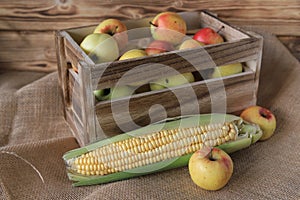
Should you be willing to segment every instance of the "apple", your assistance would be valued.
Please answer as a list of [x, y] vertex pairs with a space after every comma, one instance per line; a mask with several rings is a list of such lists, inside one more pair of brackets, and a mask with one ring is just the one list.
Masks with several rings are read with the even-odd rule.
[[128, 86], [117, 86], [119, 87], [111, 88], [113, 89], [109, 88], [104, 89], [96, 90], [93, 92], [97, 100], [100, 101], [112, 99], [115, 99], [127, 96], [129, 96], [134, 93], [134, 89]]
[[182, 43], [181, 44], [179, 47], [179, 50], [194, 48], [202, 46], [206, 45], [205, 44], [201, 42], [197, 41], [193, 39], [189, 39], [187, 40], [186, 40]]
[[[142, 57], [147, 56], [147, 54], [144, 50], [138, 49], [132, 49], [128, 51], [123, 54], [119, 59], [120, 60], [124, 60], [134, 58]], [[141, 81], [140, 82], [130, 83], [130, 86], [138, 87], [139, 86], [146, 84], [145, 82]]]
[[223, 77], [235, 74], [240, 73], [243, 71], [243, 67], [241, 63], [235, 63], [233, 64], [225, 65], [214, 68], [214, 70], [212, 74], [211, 73], [211, 78], [216, 78]]
[[263, 141], [268, 139], [273, 135], [276, 128], [276, 119], [273, 113], [269, 110], [260, 106], [251, 106], [247, 108], [241, 113], [240, 117], [246, 121], [259, 125], [262, 130], [263, 134], [261, 138], [260, 137], [260, 141]]
[[188, 167], [191, 178], [195, 184], [202, 188], [206, 190], [218, 190], [222, 188], [227, 184], [231, 177], [233, 172], [233, 162], [230, 156], [224, 151], [218, 148], [205, 147], [193, 153], [189, 161]]
[[147, 55], [152, 55], [161, 53], [165, 52], [172, 51], [174, 50], [174, 46], [170, 43], [165, 41], [155, 40], [151, 42], [148, 46], [145, 51], [146, 51]]
[[211, 28], [207, 27], [199, 30], [193, 37], [193, 39], [203, 43], [206, 45], [212, 44], [216, 44], [224, 42], [224, 41], [223, 37]]
[[[150, 88], [152, 91], [159, 90], [170, 87], [172, 87], [185, 84], [188, 83], [194, 82], [195, 81], [194, 77], [192, 73], [185, 73], [183, 74], [177, 75], [160, 79], [150, 83]], [[166, 51], [166, 49], [173, 50], [174, 47], [169, 45], [171, 44], [170, 43], [156, 40], [157, 41], [154, 41], [148, 46], [152, 47], [160, 46], [164, 46], [157, 50], [153, 48], [149, 48], [149, 47], [146, 49], [146, 52], [148, 48], [148, 52], [155, 54], [156, 53], [161, 53]]]
[[124, 60], [128, 59], [141, 57], [146, 56], [147, 56], [147, 54], [144, 50], [138, 49], [132, 49], [128, 51], [123, 54], [119, 59], [120, 60]]
[[110, 62], [116, 60], [119, 56], [119, 51], [117, 43], [110, 35], [102, 33], [94, 33], [86, 36], [81, 43], [80, 46], [89, 57], [96, 63]]
[[160, 40], [164, 41], [169, 42], [175, 45], [181, 43], [182, 40], [186, 33], [187, 28], [186, 23], [182, 17], [176, 13], [172, 12], [162, 12], [154, 17], [154, 19], [150, 22], [150, 26], [152, 37], [156, 40]]
[[125, 24], [123, 24], [120, 20], [111, 18], [103, 21], [94, 29], [94, 33], [105, 33], [111, 35], [117, 42], [120, 50], [124, 48], [128, 42], [127, 28]]
[[181, 74], [164, 78], [159, 79], [153, 82], [150, 82], [150, 88], [152, 91], [159, 90], [166, 88], [168, 88], [185, 84], [190, 83], [195, 81], [194, 77], [192, 73], [185, 73]]

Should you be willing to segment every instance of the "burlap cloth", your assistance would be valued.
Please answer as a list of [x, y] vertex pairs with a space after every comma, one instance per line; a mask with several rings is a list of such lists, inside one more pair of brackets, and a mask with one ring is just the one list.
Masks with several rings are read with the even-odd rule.
[[27, 72], [0, 72], [0, 146], [0, 193], [1, 199], [300, 199], [300, 152], [299, 148], [300, 130], [300, 103], [299, 99], [300, 91], [300, 68], [299, 63], [276, 38], [271, 35], [261, 32], [265, 39], [258, 99], [258, 104], [268, 108], [274, 112], [277, 118], [278, 125], [275, 135], [268, 141], [260, 143], [231, 155], [234, 162], [234, 173], [228, 184], [221, 190], [213, 192], [203, 190], [196, 186], [190, 179], [187, 167], [127, 180], [102, 185], [73, 188], [66, 175], [64, 164], [61, 158], [63, 153], [78, 146], [63, 118], [63, 109], [56, 72], [50, 74]]

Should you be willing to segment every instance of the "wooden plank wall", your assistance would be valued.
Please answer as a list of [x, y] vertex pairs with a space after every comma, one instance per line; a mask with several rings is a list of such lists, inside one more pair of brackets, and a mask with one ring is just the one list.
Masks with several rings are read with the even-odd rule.
[[299, 56], [300, 25], [300, 0], [247, 0], [243, 1], [229, 0], [220, 0], [208, 1], [200, 0], [196, 1], [180, 0], [171, 1], [167, 0], [158, 0], [144, 1], [130, 0], [125, 1], [115, 0], [45, 0], [0, 0], [0, 69], [34, 70], [37, 71], [51, 71], [56, 70], [56, 62], [54, 38], [53, 32], [56, 30], [99, 23], [103, 18], [112, 17], [122, 19], [135, 19], [154, 15], [163, 11], [191, 11], [207, 9], [218, 14], [220, 18], [237, 25], [251, 25], [259, 27], [267, 27], [267, 30], [279, 36], [283, 43], [287, 45], [295, 54]]

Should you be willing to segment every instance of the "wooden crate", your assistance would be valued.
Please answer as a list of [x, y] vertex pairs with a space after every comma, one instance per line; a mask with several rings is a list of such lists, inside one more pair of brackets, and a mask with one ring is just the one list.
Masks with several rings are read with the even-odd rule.
[[[157, 55], [107, 63], [95, 64], [81, 49], [78, 45], [86, 35], [92, 32], [96, 25], [64, 30], [56, 32], [56, 40], [59, 76], [65, 108], [65, 117], [80, 145], [85, 145], [98, 139], [111, 136], [159, 121], [167, 117], [172, 117], [189, 114], [216, 112], [225, 112], [229, 113], [238, 112], [247, 107], [256, 104], [256, 98], [259, 81], [259, 75], [261, 62], [263, 38], [257, 34], [243, 31], [220, 20], [215, 16], [207, 12], [190, 12], [178, 13], [187, 21], [188, 33], [194, 33], [202, 27], [209, 26], [217, 30], [223, 26], [222, 35], [227, 41], [221, 44], [203, 46], [205, 47], [183, 50], [178, 50]], [[244, 72], [222, 78], [204, 80], [200, 77], [193, 83], [159, 91], [147, 91], [127, 97], [112, 100], [97, 102], [93, 94], [94, 90], [98, 89], [111, 88], [126, 74], [127, 79], [122, 81], [121, 85], [142, 81], [148, 81], [181, 73], [192, 72], [199, 75], [215, 67], [236, 62], [243, 62]], [[129, 30], [142, 27], [149, 27], [150, 18], [138, 20], [124, 21]], [[169, 69], [153, 70], [153, 68], [163, 66], [169, 66]], [[142, 31], [143, 37], [150, 37], [150, 31]], [[71, 68], [75, 66], [78, 70], [78, 74]], [[139, 70], [134, 70], [137, 65]]]

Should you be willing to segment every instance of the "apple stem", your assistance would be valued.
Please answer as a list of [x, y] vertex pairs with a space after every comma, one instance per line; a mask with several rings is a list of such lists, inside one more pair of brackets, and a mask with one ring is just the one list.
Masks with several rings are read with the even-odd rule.
[[210, 148], [209, 156], [209, 160], [214, 161], [216, 160], [213, 158], [212, 152], [213, 148]]
[[149, 21], [150, 25], [152, 25], [156, 27], [158, 27], [158, 25], [154, 24], [150, 21], [150, 23]]
[[217, 30], [217, 34], [218, 33], [223, 29], [226, 27], [224, 26], [223, 26]]

